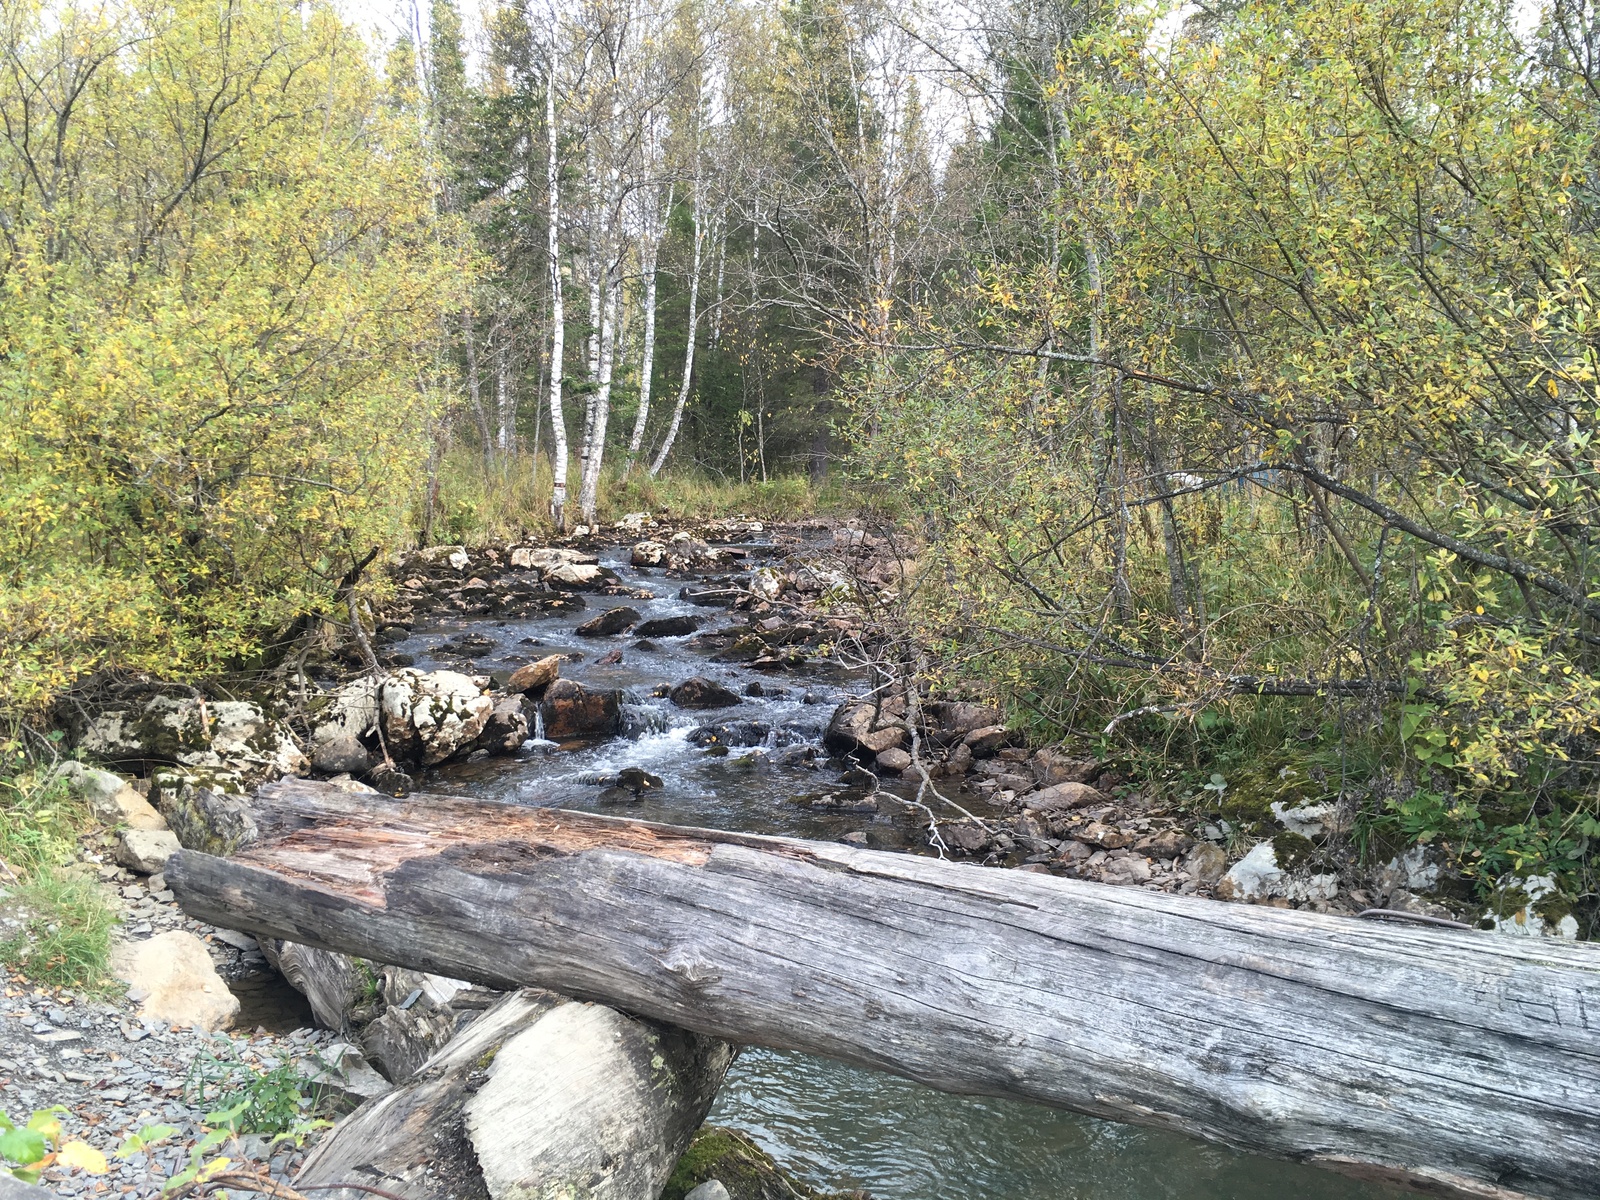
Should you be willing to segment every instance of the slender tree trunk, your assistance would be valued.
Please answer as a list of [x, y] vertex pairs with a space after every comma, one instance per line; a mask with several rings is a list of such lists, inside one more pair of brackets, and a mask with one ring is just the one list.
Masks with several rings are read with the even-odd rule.
[[[659, 210], [653, 216], [641, 251], [643, 256], [642, 267], [644, 278], [644, 325], [640, 380], [639, 405], [629, 443], [628, 456], [623, 473], [625, 478], [631, 474], [642, 445], [648, 422], [653, 381], [657, 304], [657, 267], [665, 215]], [[665, 212], [670, 212], [673, 190], [669, 185]]]
[[497, 448], [503, 463], [509, 459], [515, 441], [516, 411], [516, 394], [511, 382], [509, 356], [505, 342], [505, 331], [503, 325], [495, 347], [496, 392], [498, 427]]
[[652, 478], [658, 475], [671, 451], [679, 431], [692, 382], [697, 335], [698, 303], [704, 236], [702, 227], [704, 219], [697, 129], [694, 181], [695, 192], [692, 209], [693, 217], [693, 246], [687, 326], [687, 345], [682, 377], [671, 421], [661, 446], [648, 473]]
[[557, 531], [565, 531], [566, 480], [568, 465], [568, 446], [562, 406], [562, 382], [564, 366], [565, 320], [563, 283], [560, 270], [558, 129], [556, 120], [554, 66], [552, 60], [547, 88], [546, 114], [548, 135], [547, 187], [548, 191], [548, 232], [547, 243], [550, 277], [552, 313], [552, 341], [549, 375], [549, 405], [553, 438], [553, 483], [551, 511]]
[[617, 269], [612, 268], [608, 282], [609, 295], [601, 317], [599, 376], [591, 404], [590, 439], [585, 457], [579, 498], [580, 510], [585, 520], [593, 525], [596, 517], [598, 488], [609, 416], [610, 398], [615, 367], [619, 304], [622, 291]]
[[481, 379], [476, 347], [475, 331], [473, 327], [473, 315], [470, 310], [464, 308], [460, 313], [461, 328], [466, 360], [469, 401], [480, 436], [480, 444], [486, 473], [492, 470], [494, 447], [489, 419], [482, 402]]

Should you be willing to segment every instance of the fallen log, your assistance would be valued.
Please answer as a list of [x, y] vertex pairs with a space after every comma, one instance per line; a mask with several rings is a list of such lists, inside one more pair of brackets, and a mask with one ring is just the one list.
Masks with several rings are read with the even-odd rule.
[[534, 984], [732, 1041], [794, 1049], [893, 1072], [946, 1091], [1018, 1098], [1116, 1120], [1161, 1126], [1252, 1151], [1473, 1197], [1580, 1199], [1600, 1195], [1600, 956], [1592, 946], [1427, 928], [1402, 928], [779, 838], [765, 838], [419, 794], [399, 801], [286, 780], [257, 793], [258, 842], [227, 860], [185, 850], [169, 864], [166, 878], [189, 914], [209, 921], [507, 989]]
[[372, 1193], [333, 1185], [357, 1184], [410, 1200], [566, 1200], [580, 1196], [604, 1196], [620, 1200], [655, 1200], [709, 1109], [734, 1054], [720, 1041], [629, 1017], [604, 1006], [574, 1002], [529, 988], [506, 995], [397, 1089], [362, 1105], [319, 1144], [296, 1178], [295, 1186], [331, 1200], [359, 1200]]

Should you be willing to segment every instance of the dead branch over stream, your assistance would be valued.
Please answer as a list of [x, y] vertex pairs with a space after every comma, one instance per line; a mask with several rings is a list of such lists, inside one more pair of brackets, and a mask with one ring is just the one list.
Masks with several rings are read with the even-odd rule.
[[1592, 946], [1366, 923], [779, 838], [756, 837], [421, 794], [399, 801], [288, 779], [258, 793], [259, 841], [228, 860], [184, 850], [166, 873], [185, 910], [203, 920], [499, 987], [540, 986], [732, 1041], [799, 1050], [896, 1073], [946, 1091], [1009, 1097], [1180, 1131], [1253, 1151], [1478, 1197], [1591, 1198], [1600, 1192], [1600, 961]]

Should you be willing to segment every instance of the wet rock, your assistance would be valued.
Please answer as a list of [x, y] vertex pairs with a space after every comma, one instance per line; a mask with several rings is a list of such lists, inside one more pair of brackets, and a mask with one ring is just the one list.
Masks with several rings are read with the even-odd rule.
[[506, 691], [521, 694], [539, 693], [560, 677], [561, 655], [550, 655], [520, 667], [511, 674], [504, 686]]
[[192, 933], [173, 930], [136, 943], [119, 943], [112, 949], [111, 968], [114, 976], [129, 985], [130, 996], [137, 999], [142, 1015], [149, 1020], [213, 1031], [229, 1027], [241, 1006], [216, 971], [205, 945]]
[[694, 709], [705, 709], [729, 707], [741, 702], [736, 694], [719, 684], [704, 677], [696, 676], [674, 686], [669, 693], [669, 699], [679, 707]]
[[414, 788], [415, 782], [412, 776], [395, 765], [385, 763], [374, 767], [368, 775], [371, 786], [380, 793], [395, 797], [403, 797], [409, 795]]
[[1190, 850], [1183, 863], [1184, 870], [1195, 880], [1203, 884], [1213, 884], [1222, 878], [1228, 868], [1227, 856], [1221, 847], [1209, 842], [1200, 842]]
[[892, 747], [879, 753], [876, 757], [876, 764], [883, 772], [898, 774], [911, 766], [912, 762], [911, 754], [902, 749]]
[[511, 549], [511, 566], [521, 569], [535, 569], [547, 574], [568, 566], [595, 566], [598, 571], [598, 560], [594, 555], [570, 549], [557, 547], [547, 548], [518, 547]]
[[603, 574], [602, 568], [597, 565], [577, 563], [565, 563], [548, 572], [545, 577], [548, 582], [559, 587], [578, 588], [589, 587], [599, 582]]
[[645, 540], [637, 543], [631, 548], [630, 561], [636, 567], [653, 567], [660, 566], [667, 556], [667, 547], [663, 542], [652, 540]]
[[641, 652], [650, 653], [659, 651], [660, 647], [653, 641], [646, 639], [641, 639], [633, 642], [631, 648]]
[[645, 621], [634, 630], [635, 635], [642, 638], [673, 637], [687, 636], [696, 632], [699, 627], [699, 620], [693, 616], [681, 615]]
[[[877, 714], [873, 705], [860, 702], [845, 702], [835, 710], [823, 735], [824, 748], [834, 753], [842, 754], [851, 752], [862, 746], [863, 740], [869, 738], [873, 732]], [[875, 754], [890, 746], [882, 746]]]
[[731, 605], [744, 597], [745, 593], [738, 589], [726, 587], [707, 587], [703, 588], [687, 587], [679, 591], [679, 598], [697, 606], [722, 607]]
[[622, 633], [640, 621], [640, 615], [635, 609], [628, 607], [616, 607], [605, 611], [578, 626], [574, 631], [578, 636], [591, 637], [613, 636]]
[[511, 693], [496, 698], [477, 745], [493, 753], [511, 753], [517, 750], [530, 735], [530, 727], [521, 694]]
[[314, 744], [311, 760], [312, 768], [322, 774], [363, 774], [371, 767], [371, 756], [354, 733], [337, 730], [324, 740]]
[[774, 731], [772, 726], [762, 722], [747, 720], [704, 725], [690, 731], [686, 739], [692, 745], [703, 747], [734, 747], [757, 746], [763, 744]]
[[979, 854], [988, 849], [993, 840], [991, 834], [979, 824], [969, 821], [963, 821], [940, 826], [939, 832], [946, 843], [952, 848], [968, 854]]
[[558, 679], [548, 687], [539, 704], [546, 737], [555, 740], [588, 737], [608, 736], [617, 732], [621, 725], [621, 691], [589, 689], [571, 679]]
[[1025, 808], [1043, 812], [1066, 810], [1106, 802], [1108, 798], [1088, 784], [1075, 782], [1064, 782], [1026, 795], [1020, 799]]
[[616, 777], [616, 786], [626, 789], [636, 795], [642, 795], [648, 791], [661, 789], [664, 785], [662, 778], [637, 767], [630, 767], [619, 771]]
[[168, 859], [181, 848], [179, 840], [170, 830], [127, 829], [118, 830], [114, 854], [117, 862], [131, 870], [146, 875], [153, 875], [163, 870]]

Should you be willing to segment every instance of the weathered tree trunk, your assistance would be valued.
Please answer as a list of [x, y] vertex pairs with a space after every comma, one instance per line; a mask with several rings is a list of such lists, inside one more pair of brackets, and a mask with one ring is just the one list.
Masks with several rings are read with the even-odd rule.
[[201, 919], [499, 987], [542, 986], [732, 1041], [790, 1048], [891, 1071], [947, 1091], [1013, 1097], [1210, 1138], [1253, 1151], [1480, 1197], [1590, 1198], [1600, 1193], [1600, 963], [1594, 947], [1461, 932], [1400, 928], [786, 839], [762, 838], [417, 794], [400, 801], [289, 780], [260, 789], [255, 816], [262, 839], [228, 861], [184, 850], [166, 873], [186, 911]]
[[[611, 1200], [654, 1200], [709, 1109], [734, 1054], [728, 1044], [533, 989], [510, 993], [429, 1060], [408, 1083], [356, 1109], [313, 1153], [295, 1182], [302, 1189], [346, 1183], [375, 1187], [410, 1200], [563, 1200], [583, 1196], [604, 1196]], [[350, 1188], [316, 1191], [339, 1200], [359, 1200], [367, 1194]]]

